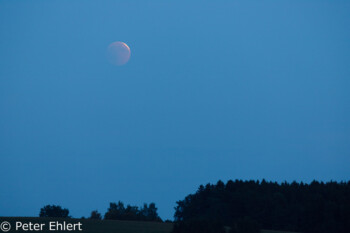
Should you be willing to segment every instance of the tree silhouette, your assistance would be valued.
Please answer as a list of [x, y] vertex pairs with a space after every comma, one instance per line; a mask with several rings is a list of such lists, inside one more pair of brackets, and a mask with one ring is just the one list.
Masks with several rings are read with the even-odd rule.
[[158, 215], [157, 210], [155, 203], [151, 203], [148, 205], [147, 206], [146, 202], [140, 210], [139, 215], [141, 220], [148, 221], [161, 221], [161, 219]]
[[110, 207], [109, 207], [107, 212], [105, 214], [104, 219], [118, 220], [122, 220], [123, 217], [125, 213], [125, 208], [123, 202], [119, 201], [116, 205], [116, 203], [110, 203]]
[[125, 209], [124, 203], [120, 201], [117, 203], [110, 203], [110, 206], [105, 214], [104, 219], [117, 220], [129, 220], [150, 221], [162, 221], [160, 217], [158, 216], [157, 209], [155, 203], [148, 204], [150, 205], [144, 204], [140, 209], [136, 206], [128, 205]]
[[177, 202], [176, 211], [174, 215], [175, 221], [174, 233], [183, 233], [198, 230], [193, 229], [198, 223], [198, 228], [202, 228], [205, 223], [209, 225], [206, 229], [217, 229], [212, 231], [213, 233], [221, 229], [209, 226], [218, 226], [225, 227], [233, 233], [238, 232], [245, 232], [250, 233], [257, 232], [261, 229], [266, 229], [288, 231], [295, 231], [311, 233], [349, 233], [350, 225], [350, 182], [330, 182], [326, 183], [314, 181], [309, 184], [293, 182], [291, 183], [284, 182], [280, 184], [276, 182], [258, 181], [229, 180], [225, 185], [222, 181], [218, 181], [216, 185], [210, 184], [200, 186], [195, 194], [191, 194], [185, 197], [185, 199]]
[[101, 214], [96, 210], [92, 211], [90, 216], [89, 219], [101, 220], [102, 218]]
[[69, 211], [68, 209], [64, 209], [60, 206], [52, 205], [47, 205], [40, 209], [39, 217], [54, 217], [65, 218], [69, 217]]

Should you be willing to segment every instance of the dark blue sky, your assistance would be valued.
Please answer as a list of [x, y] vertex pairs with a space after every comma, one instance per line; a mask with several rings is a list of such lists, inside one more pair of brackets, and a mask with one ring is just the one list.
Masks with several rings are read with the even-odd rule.
[[[161, 218], [172, 218], [176, 201], [195, 191], [200, 184], [231, 179], [264, 179], [276, 181], [350, 180], [350, 1], [183, 1], [131, 0], [120, 1], [56, 0], [50, 1], [0, 0], [0, 8], [0, 216], [29, 216], [38, 215], [40, 208], [47, 204], [59, 204], [69, 209], [74, 217], [88, 216], [94, 208], [105, 214], [109, 202], [121, 200], [127, 203], [140, 205], [144, 202], [156, 202]], [[107, 46], [114, 41], [124, 41], [130, 46], [132, 53], [129, 63], [121, 67], [111, 66], [105, 56]]]

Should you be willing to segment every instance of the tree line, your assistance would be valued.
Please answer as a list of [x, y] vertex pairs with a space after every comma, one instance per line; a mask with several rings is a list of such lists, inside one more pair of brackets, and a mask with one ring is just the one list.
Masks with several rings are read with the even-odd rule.
[[[301, 182], [283, 183], [260, 181], [229, 180], [226, 184], [220, 181], [215, 184], [200, 185], [196, 192], [187, 196], [182, 200], [178, 201], [175, 208], [173, 233], [258, 233], [262, 229], [289, 231], [309, 233], [350, 233], [350, 182], [329, 182], [325, 183], [314, 181], [309, 184]], [[158, 215], [155, 203], [145, 204], [141, 207], [129, 205], [125, 206], [123, 202], [111, 202], [104, 216], [95, 209], [87, 219], [131, 220], [140, 221], [162, 221]], [[54, 217], [69, 218], [69, 210], [56, 205], [46, 205], [40, 211], [39, 217]]]
[[350, 182], [328, 182], [326, 183], [314, 181], [309, 184], [295, 182], [291, 183], [284, 182], [280, 184], [276, 182], [256, 181], [229, 180], [225, 185], [221, 180], [214, 184], [201, 185], [198, 189], [196, 193], [186, 196], [184, 200], [178, 201], [175, 210], [175, 221], [173, 233], [218, 233], [222, 232], [239, 233], [256, 233], [263, 229], [294, 231], [308, 233], [350, 233]]
[[[139, 208], [138, 206], [134, 206], [130, 205], [125, 206], [123, 202], [119, 201], [118, 203], [111, 202], [109, 207], [103, 218], [107, 220], [124, 220], [147, 221], [153, 221], [162, 222], [162, 219], [159, 217], [155, 203], [145, 204]], [[39, 217], [47, 217], [68, 218], [72, 218], [69, 214], [69, 210], [60, 206], [56, 205], [47, 205], [40, 209]], [[93, 210], [88, 218], [89, 219], [102, 220], [102, 215], [97, 210]]]

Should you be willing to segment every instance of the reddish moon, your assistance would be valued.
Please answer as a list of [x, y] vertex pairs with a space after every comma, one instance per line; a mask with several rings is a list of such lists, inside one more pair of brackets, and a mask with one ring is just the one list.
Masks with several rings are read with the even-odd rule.
[[126, 43], [118, 41], [116, 42], [114, 42], [109, 45], [107, 51], [107, 57], [110, 63], [117, 66], [121, 66], [126, 64], [129, 60], [131, 55], [131, 52], [129, 47]]

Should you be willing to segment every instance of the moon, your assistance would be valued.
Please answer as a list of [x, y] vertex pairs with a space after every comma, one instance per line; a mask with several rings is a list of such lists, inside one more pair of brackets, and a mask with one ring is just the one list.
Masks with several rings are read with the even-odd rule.
[[111, 64], [118, 66], [121, 66], [126, 64], [129, 60], [131, 55], [131, 51], [129, 47], [126, 43], [118, 41], [112, 43], [108, 46], [107, 53], [107, 58]]

